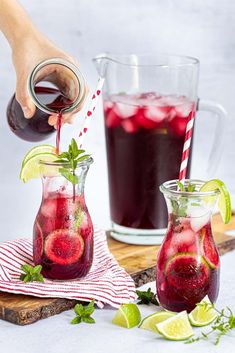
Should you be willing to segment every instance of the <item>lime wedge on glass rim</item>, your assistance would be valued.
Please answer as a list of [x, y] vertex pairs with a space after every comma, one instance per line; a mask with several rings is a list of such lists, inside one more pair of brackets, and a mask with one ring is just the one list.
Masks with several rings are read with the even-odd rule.
[[124, 304], [120, 306], [114, 317], [112, 321], [112, 323], [122, 327], [129, 328], [135, 327], [135, 326], [139, 325], [139, 324], [141, 320], [141, 315], [139, 309], [136, 304], [130, 304], [132, 303], [128, 304]]
[[219, 190], [220, 193], [218, 202], [218, 206], [222, 219], [225, 224], [229, 223], [232, 214], [231, 207], [231, 201], [229, 192], [226, 186], [221, 180], [217, 179], [212, 179], [204, 184], [200, 189], [200, 192], [207, 192], [212, 191]]
[[194, 333], [190, 324], [187, 313], [188, 312], [184, 311], [171, 317], [164, 321], [157, 324], [156, 325], [157, 329], [161, 335], [166, 338], [170, 340], [174, 340], [177, 341], [181, 340], [185, 340], [191, 337]]
[[[57, 155], [55, 153], [45, 152], [44, 153], [40, 153], [32, 155], [32, 156], [23, 163], [22, 162], [22, 166], [20, 174], [20, 178], [23, 182], [27, 182], [31, 179], [38, 178], [41, 176], [42, 168], [41, 164], [40, 166], [40, 161], [51, 162], [53, 162], [58, 159]], [[44, 169], [46, 169], [46, 166], [44, 166]], [[58, 166], [54, 168], [58, 169]]]
[[165, 311], [159, 311], [144, 318], [141, 323], [140, 322], [139, 328], [159, 333], [158, 328], [157, 330], [156, 324], [166, 320], [175, 315], [176, 314], [171, 312]]
[[207, 295], [199, 304], [197, 304], [196, 308], [189, 314], [189, 318], [191, 325], [196, 326], [204, 326], [208, 325], [214, 321], [217, 318], [218, 314], [214, 308], [210, 305], [212, 304], [209, 299]]
[[22, 167], [25, 163], [25, 162], [33, 156], [40, 153], [56, 153], [56, 148], [53, 146], [48, 144], [45, 144], [41, 145], [35, 146], [28, 151], [25, 156], [22, 162]]

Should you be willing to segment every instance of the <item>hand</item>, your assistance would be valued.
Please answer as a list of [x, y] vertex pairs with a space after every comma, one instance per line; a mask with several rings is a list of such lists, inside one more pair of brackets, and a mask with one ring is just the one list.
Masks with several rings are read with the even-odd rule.
[[[16, 89], [16, 98], [23, 110], [25, 118], [31, 118], [34, 114], [36, 108], [28, 93], [27, 86], [27, 80], [30, 74], [36, 65], [44, 60], [51, 58], [61, 58], [74, 64], [77, 65], [74, 59], [59, 49], [46, 38], [37, 32], [35, 33], [30, 33], [24, 40], [15, 44], [12, 49], [12, 56], [17, 78]], [[64, 114], [62, 123], [72, 123], [76, 113], [82, 109], [83, 104], [80, 104], [72, 113]], [[56, 73], [58, 80], [58, 86], [63, 88], [64, 92], [66, 89], [66, 84], [63, 73], [63, 66], [61, 66], [61, 71]], [[48, 123], [56, 128], [57, 124], [57, 115], [51, 115], [48, 120]], [[53, 66], [48, 66], [43, 76], [45, 77], [49, 74], [53, 74]]]

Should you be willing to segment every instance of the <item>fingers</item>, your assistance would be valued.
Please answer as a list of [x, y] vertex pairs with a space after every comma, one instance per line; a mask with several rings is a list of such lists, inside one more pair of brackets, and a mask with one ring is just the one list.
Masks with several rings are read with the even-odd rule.
[[30, 119], [28, 118], [32, 118], [35, 113], [36, 108], [34, 104], [30, 98], [26, 89], [26, 84], [17, 84], [16, 91], [16, 99], [19, 103], [20, 104], [24, 114], [25, 118]]

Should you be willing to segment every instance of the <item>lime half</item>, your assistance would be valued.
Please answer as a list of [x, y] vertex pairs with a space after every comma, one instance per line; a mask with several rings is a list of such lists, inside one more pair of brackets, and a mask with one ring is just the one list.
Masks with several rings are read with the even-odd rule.
[[195, 326], [204, 326], [208, 325], [214, 321], [217, 317], [218, 315], [216, 311], [211, 305], [212, 304], [209, 299], [207, 295], [196, 307], [189, 315], [189, 319], [192, 325]]
[[[28, 182], [30, 179], [39, 178], [42, 172], [42, 167], [39, 162], [42, 161], [53, 162], [58, 159], [58, 157], [55, 153], [43, 152], [45, 153], [40, 153], [32, 155], [29, 159], [25, 161], [25, 162], [22, 166], [20, 174], [20, 179], [24, 182]], [[46, 166], [43, 168], [46, 169]]]
[[56, 153], [56, 148], [53, 146], [48, 144], [45, 144], [41, 145], [35, 146], [27, 152], [22, 162], [22, 166], [24, 165], [27, 160], [31, 158], [31, 157], [40, 153]]
[[136, 304], [122, 304], [116, 313], [112, 321], [112, 323], [122, 327], [129, 328], [135, 327], [135, 326], [139, 325], [139, 324], [141, 320], [141, 315], [139, 309]]
[[219, 190], [220, 192], [219, 200], [218, 201], [218, 205], [223, 222], [226, 224], [230, 222], [232, 212], [231, 209], [231, 201], [229, 192], [226, 186], [221, 180], [217, 179], [212, 179], [204, 184], [200, 189], [200, 192], [204, 192], [211, 191]]
[[157, 324], [168, 319], [173, 316], [175, 316], [175, 313], [170, 312], [166, 311], [161, 311], [150, 315], [143, 319], [139, 326], [139, 328], [149, 330], [158, 333], [158, 331], [156, 325]]
[[181, 340], [185, 340], [191, 337], [194, 333], [190, 324], [187, 313], [188, 312], [184, 311], [164, 321], [157, 324], [156, 326], [159, 332], [166, 338], [170, 340], [174, 340], [178, 341]]

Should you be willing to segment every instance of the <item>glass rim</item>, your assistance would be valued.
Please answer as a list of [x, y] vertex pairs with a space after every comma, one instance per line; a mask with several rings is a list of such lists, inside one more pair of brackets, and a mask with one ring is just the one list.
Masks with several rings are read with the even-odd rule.
[[[173, 179], [175, 180], [170, 180], [163, 183], [159, 186], [160, 191], [164, 194], [172, 195], [177, 196], [182, 196], [187, 197], [192, 196], [197, 197], [201, 197], [216, 196], [220, 194], [220, 191], [217, 189], [212, 191], [200, 192], [201, 191], [190, 192], [177, 190], [178, 186], [177, 183], [178, 179]], [[206, 181], [198, 179], [185, 179], [186, 186], [188, 183], [201, 187]], [[170, 189], [176, 186], [176, 190], [172, 189]]]
[[[130, 53], [132, 54], [112, 53], [106, 52], [108, 53], [103, 53], [99, 54], [92, 59], [94, 61], [105, 59], [114, 63], [129, 67], [134, 67], [132, 68], [140, 67], [144, 68], [145, 67], [173, 68], [193, 66], [196, 66], [200, 64], [200, 60], [195, 57], [186, 55], [175, 54], [163, 53], [153, 54], [155, 53], [138, 54]], [[148, 58], [155, 59], [156, 57], [156, 60], [161, 58], [182, 60], [182, 62], [176, 63], [169, 63], [159, 64], [155, 63], [143, 64], [126, 63], [122, 61], [121, 60], [125, 58]]]
[[[59, 162], [55, 162], [39, 160], [39, 164], [46, 166], [59, 167], [64, 167], [62, 166], [70, 167], [69, 161], [68, 163]], [[94, 161], [94, 160], [91, 156], [87, 157], [87, 158], [80, 162], [78, 162], [76, 169], [83, 166], [87, 166], [91, 165]]]
[[44, 104], [42, 104], [35, 93], [35, 89], [34, 79], [39, 70], [48, 65], [60, 65], [65, 67], [72, 71], [76, 78], [78, 82], [79, 87], [79, 91], [78, 95], [74, 101], [68, 108], [62, 109], [62, 113], [67, 113], [73, 111], [79, 104], [84, 99], [86, 90], [85, 89], [85, 81], [83, 76], [81, 72], [78, 68], [77, 66], [72, 63], [61, 58], [52, 58], [50, 59], [44, 60], [35, 66], [28, 78], [28, 90], [32, 99], [34, 104], [41, 110], [46, 113], [49, 114], [53, 113], [56, 114], [56, 113], [53, 109], [49, 108]]

